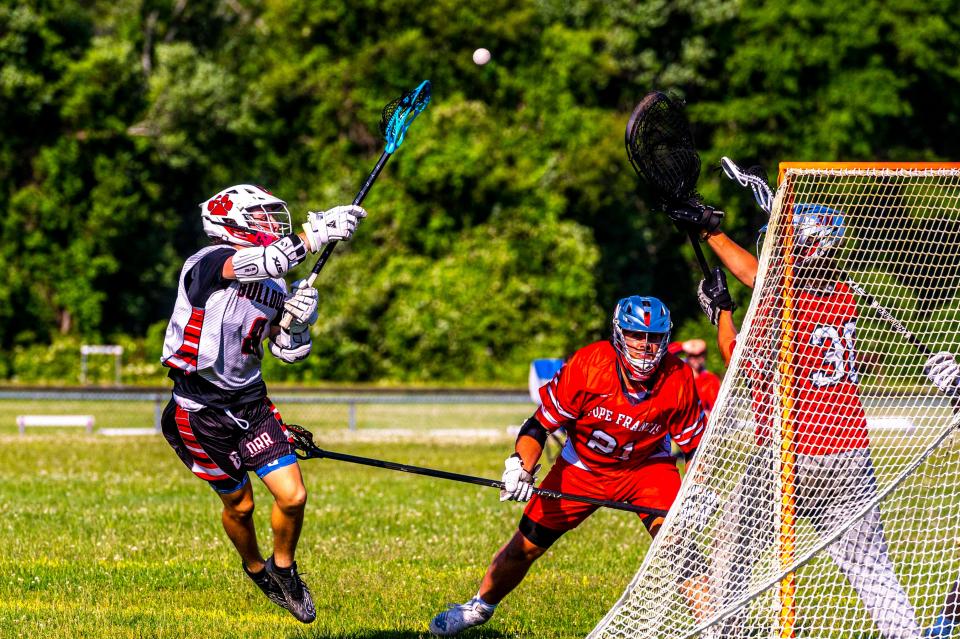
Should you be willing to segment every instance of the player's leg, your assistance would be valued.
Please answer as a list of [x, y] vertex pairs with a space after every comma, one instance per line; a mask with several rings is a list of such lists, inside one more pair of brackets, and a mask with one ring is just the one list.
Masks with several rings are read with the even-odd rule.
[[254, 508], [253, 493], [236, 447], [235, 423], [220, 411], [207, 408], [189, 412], [171, 401], [163, 412], [161, 423], [164, 437], [184, 464], [198, 477], [207, 482], [219, 496], [223, 505], [221, 519], [226, 532], [241, 558], [244, 572], [270, 600], [286, 608], [283, 595], [264, 570], [264, 560], [259, 549], [252, 515]]
[[298, 464], [294, 463], [269, 473], [262, 478], [264, 483], [275, 498], [271, 514], [271, 525], [274, 537], [274, 563], [282, 568], [294, 564], [296, 548], [302, 528], [307, 497], [306, 490]]
[[304, 623], [311, 623], [317, 615], [309, 588], [300, 576], [295, 558], [295, 552], [302, 528], [307, 492], [287, 433], [276, 410], [268, 399], [243, 406], [238, 416], [251, 425], [238, 444], [244, 467], [254, 470], [275, 498], [271, 513], [271, 525], [274, 537], [274, 554], [265, 561], [267, 572], [283, 593], [288, 609], [295, 618]]
[[[879, 508], [875, 507], [826, 549], [858, 594], [884, 639], [916, 639], [921, 633], [915, 612], [901, 584], [889, 555]], [[823, 456], [813, 461], [817, 468], [809, 470], [802, 468], [804, 474], [833, 478], [829, 489], [820, 502], [817, 515], [811, 517], [811, 522], [820, 534], [828, 534], [833, 524], [848, 516], [854, 500], [858, 502], [875, 494], [874, 472], [868, 451], [863, 450]], [[806, 459], [799, 459], [800, 465], [806, 465]]]
[[[727, 499], [713, 539], [708, 572], [708, 611], [710, 615], [732, 606], [745, 595], [755, 563], [776, 541], [776, 531], [770, 518], [765, 516], [765, 510], [773, 499], [773, 489], [775, 485], [776, 463], [773, 448], [759, 448], [745, 463], [743, 474]], [[746, 636], [750, 630], [747, 626], [748, 606], [742, 605], [717, 626], [714, 634], [725, 639], [735, 639]]]
[[[517, 530], [508, 542], [498, 550], [486, 572], [476, 595], [466, 603], [454, 605], [436, 615], [430, 623], [430, 632], [439, 636], [452, 636], [468, 628], [485, 623], [492, 617], [497, 605], [522, 582], [534, 562], [546, 552], [548, 548], [568, 530], [572, 530], [596, 510], [596, 506], [565, 500], [545, 499], [535, 494], [526, 508]], [[561, 458], [553, 466], [540, 486], [552, 490], [605, 498], [604, 493], [597, 490], [594, 475], [572, 466]]]

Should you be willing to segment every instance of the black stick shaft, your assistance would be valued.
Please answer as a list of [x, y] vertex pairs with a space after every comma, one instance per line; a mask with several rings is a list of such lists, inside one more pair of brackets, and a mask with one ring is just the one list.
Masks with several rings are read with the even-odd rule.
[[696, 256], [699, 265], [705, 278], [711, 278], [710, 269], [702, 250], [696, 231], [690, 228], [687, 233]]
[[[363, 201], [391, 155], [384, 150], [376, 165], [367, 178], [353, 202], [354, 205], [360, 205]], [[323, 268], [329, 259], [338, 241], [332, 241], [325, 246], [314, 266], [307, 283], [312, 286], [317, 276]]]
[[[403, 464], [330, 451], [317, 448], [309, 451], [309, 457], [324, 458], [421, 475], [501, 489], [505, 486], [503, 482], [490, 479], [433, 469]], [[568, 494], [541, 488], [534, 488], [534, 492], [545, 497], [557, 499], [567, 499], [609, 508], [657, 516], [666, 516], [668, 511], [637, 506], [628, 503], [595, 499], [590, 497]]]
[[859, 284], [848, 276], [847, 283], [868, 305], [875, 309], [879, 316], [890, 324], [892, 328], [920, 351], [923, 355], [930, 355], [932, 350], [895, 317]]

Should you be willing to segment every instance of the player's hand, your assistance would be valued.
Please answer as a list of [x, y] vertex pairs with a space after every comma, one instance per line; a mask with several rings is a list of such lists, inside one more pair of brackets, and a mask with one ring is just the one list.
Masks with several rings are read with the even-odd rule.
[[292, 316], [291, 332], [299, 332], [294, 326], [308, 327], [316, 322], [318, 317], [318, 291], [308, 284], [306, 280], [297, 280], [292, 286], [292, 294], [285, 300], [284, 311]]
[[309, 212], [307, 221], [303, 226], [308, 249], [312, 252], [317, 252], [326, 244], [332, 241], [342, 241], [350, 239], [361, 219], [366, 217], [367, 213], [362, 207], [355, 205], [344, 205], [335, 207], [325, 212]]
[[688, 511], [692, 513], [689, 520], [690, 529], [699, 534], [706, 528], [711, 518], [720, 506], [720, 498], [713, 490], [706, 486], [702, 478], [692, 477], [693, 482], [688, 491], [686, 502]]
[[504, 486], [500, 492], [500, 501], [512, 500], [524, 502], [529, 501], [533, 494], [534, 483], [536, 479], [535, 475], [540, 470], [540, 465], [535, 466], [532, 473], [526, 471], [519, 456], [515, 453], [505, 460], [505, 470], [502, 476]]
[[702, 203], [695, 199], [691, 199], [683, 203], [666, 205], [665, 210], [668, 216], [682, 228], [692, 228], [701, 232], [701, 239], [707, 234], [712, 233], [718, 229], [725, 213], [708, 205]]
[[960, 381], [960, 365], [953, 354], [949, 352], [937, 352], [928, 358], [924, 366], [924, 372], [932, 383], [941, 391], [948, 395], [956, 395]]
[[725, 273], [721, 267], [715, 267], [712, 272], [712, 277], [703, 279], [698, 286], [698, 300], [702, 309], [712, 324], [717, 325], [721, 311], [733, 311], [736, 307], [728, 290]]

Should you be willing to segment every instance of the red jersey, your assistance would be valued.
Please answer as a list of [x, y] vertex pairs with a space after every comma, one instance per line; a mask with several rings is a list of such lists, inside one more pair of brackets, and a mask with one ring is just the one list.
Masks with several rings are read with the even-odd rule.
[[[820, 455], [865, 448], [869, 445], [866, 417], [858, 395], [858, 377], [855, 365], [855, 329], [857, 313], [855, 296], [846, 284], [837, 283], [832, 291], [820, 294], [798, 289], [794, 292], [792, 377], [793, 403], [791, 412], [794, 421], [796, 453]], [[749, 363], [754, 384], [754, 407], [758, 415], [761, 436], [765, 435], [771, 409], [780, 403], [770, 400], [776, 391], [772, 371], [776, 364], [776, 339], [762, 340], [770, 345], [766, 355], [774, 360], [762, 364], [756, 361]], [[768, 326], [778, 326], [777, 318], [765, 318]]]
[[589, 470], [628, 469], [642, 465], [654, 454], [663, 451], [664, 438], [668, 434], [685, 453], [693, 450], [699, 443], [704, 427], [704, 415], [694, 384], [692, 370], [674, 354], [665, 354], [646, 392], [633, 397], [626, 393], [618, 373], [617, 354], [609, 340], [591, 344], [575, 352], [549, 383], [540, 388], [541, 406], [535, 415], [540, 424], [551, 431], [563, 426], [568, 436], [568, 447], [572, 447], [580, 465]]
[[705, 411], [712, 411], [718, 395], [721, 383], [720, 378], [716, 375], [709, 371], [705, 370], [694, 376], [698, 395]]

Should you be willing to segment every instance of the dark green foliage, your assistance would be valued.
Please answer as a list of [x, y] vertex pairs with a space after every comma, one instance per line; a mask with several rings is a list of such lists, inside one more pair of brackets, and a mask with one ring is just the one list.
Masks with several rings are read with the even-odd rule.
[[[299, 367], [268, 365], [267, 378], [521, 383], [532, 356], [559, 356], [604, 335], [614, 300], [629, 293], [657, 294], [674, 310], [678, 335], [711, 337], [694, 299], [697, 273], [691, 250], [663, 216], [651, 210], [622, 149], [623, 128], [634, 103], [652, 87], [684, 95], [704, 162], [700, 192], [729, 212], [724, 228], [747, 246], [764, 220], [747, 195], [714, 172], [721, 154], [774, 171], [779, 160], [956, 160], [960, 86], [952, 37], [960, 28], [956, 2], [780, 0], [757, 4], [720, 0], [458, 2], [266, 0], [166, 2], [150, 0], [26, 0], [0, 6], [0, 279], [0, 375], [15, 376], [25, 354], [46, 344], [142, 337], [171, 311], [181, 259], [203, 244], [196, 204], [231, 182], [259, 182], [290, 201], [295, 217], [350, 200], [383, 148], [377, 126], [382, 106], [427, 77], [434, 85], [434, 103], [415, 125], [365, 202], [371, 217], [321, 274], [322, 317], [314, 331], [316, 355]], [[480, 45], [494, 52], [487, 66], [474, 66], [469, 54]], [[748, 291], [734, 287], [738, 301], [745, 303]]]

